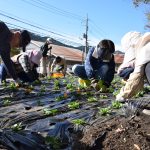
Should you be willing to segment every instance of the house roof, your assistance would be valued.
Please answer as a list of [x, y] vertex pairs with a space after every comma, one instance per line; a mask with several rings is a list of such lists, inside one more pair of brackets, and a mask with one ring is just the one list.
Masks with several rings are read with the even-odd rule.
[[[66, 60], [77, 62], [82, 62], [83, 54], [83, 52], [79, 50], [72, 48], [61, 46], [56, 45], [52, 44], [51, 45], [52, 47], [51, 54], [55, 56], [63, 56], [67, 59]], [[27, 47], [28, 50], [35, 49], [39, 49], [40, 51], [40, 47], [44, 44], [44, 42], [32, 41], [31, 42]], [[117, 64], [121, 64], [122, 63], [124, 58], [124, 54], [119, 53], [115, 53], [117, 54], [114, 54], [115, 63]]]
[[[64, 56], [66, 59], [67, 60], [71, 61], [82, 62], [83, 52], [79, 50], [72, 48], [61, 46], [56, 45], [52, 44], [51, 45], [52, 47], [51, 54], [55, 56]], [[35, 49], [39, 49], [40, 51], [40, 47], [44, 44], [44, 42], [32, 41], [31, 42], [27, 47], [28, 50]]]

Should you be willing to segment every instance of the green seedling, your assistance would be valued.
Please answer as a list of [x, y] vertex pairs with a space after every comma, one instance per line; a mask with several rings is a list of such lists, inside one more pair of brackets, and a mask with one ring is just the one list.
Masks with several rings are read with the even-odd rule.
[[111, 85], [108, 89], [109, 92], [112, 93], [114, 92], [114, 89]]
[[37, 85], [42, 83], [41, 82], [40, 80], [35, 80], [36, 81], [32, 82], [33, 85]]
[[64, 78], [63, 83], [67, 83], [67, 80], [65, 79]]
[[135, 98], [143, 97], [145, 93], [144, 91], [142, 91], [138, 92], [135, 96]]
[[55, 86], [54, 84], [54, 90], [59, 90], [61, 88], [59, 86]]
[[106, 95], [100, 95], [101, 100], [102, 99], [105, 99], [109, 97]]
[[51, 80], [53, 78], [51, 76], [47, 76], [47, 80]]
[[68, 89], [73, 89], [74, 88], [72, 83], [68, 83], [66, 87]]
[[73, 124], [79, 125], [83, 125], [87, 124], [85, 120], [83, 119], [75, 119], [71, 121]]
[[54, 80], [54, 87], [59, 87], [60, 85], [59, 80]]
[[110, 108], [106, 107], [108, 108], [99, 108], [99, 113], [103, 116], [109, 115], [111, 112]]
[[46, 86], [45, 85], [41, 85], [40, 92], [42, 93], [46, 91]]
[[60, 150], [62, 145], [61, 140], [59, 138], [47, 136], [45, 139], [45, 142], [47, 145], [51, 145], [52, 147], [52, 149], [56, 150]]
[[54, 115], [53, 116], [57, 114], [59, 112], [57, 111], [59, 110], [55, 109], [50, 110], [46, 108], [44, 109], [43, 110], [44, 114], [48, 116], [50, 115]]
[[3, 102], [4, 106], [7, 106], [11, 104], [11, 100], [7, 99], [4, 99]]
[[121, 78], [117, 76], [113, 79], [112, 84], [122, 83], [121, 82]]
[[116, 96], [119, 94], [120, 90], [117, 90], [113, 92], [113, 95]]
[[150, 92], [150, 86], [145, 86], [144, 89], [145, 93], [146, 93]]
[[7, 87], [6, 81], [2, 81], [2, 85], [3, 87]]
[[65, 99], [65, 96], [63, 95], [61, 95], [55, 98], [56, 101], [60, 101]]
[[34, 89], [33, 85], [31, 85], [27, 87], [29, 88], [27, 89], [33, 90], [34, 90]]
[[22, 130], [22, 123], [18, 123], [16, 125], [15, 123], [12, 127], [11, 125], [11, 128], [13, 131], [18, 131]]
[[78, 102], [71, 102], [68, 104], [68, 108], [74, 110], [74, 109], [78, 109], [80, 105], [80, 103]]
[[113, 102], [112, 103], [112, 108], [117, 109], [121, 108], [122, 107], [122, 103], [118, 102], [120, 101], [115, 101]]
[[81, 90], [86, 88], [83, 86], [85, 85], [78, 85], [78, 89], [82, 89]]
[[15, 85], [16, 84], [11, 82], [9, 85], [9, 88], [14, 91], [15, 90], [17, 90], [17, 86]]
[[59, 90], [60, 88], [60, 84], [59, 80], [54, 80], [54, 90]]
[[88, 100], [88, 102], [97, 102], [97, 99], [94, 97], [90, 97], [86, 100]]

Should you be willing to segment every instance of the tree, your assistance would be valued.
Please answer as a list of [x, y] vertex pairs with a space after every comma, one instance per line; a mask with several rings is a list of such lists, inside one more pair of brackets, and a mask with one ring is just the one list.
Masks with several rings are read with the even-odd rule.
[[[150, 5], [150, 0], [133, 0], [133, 4], [137, 7], [142, 3], [149, 5]], [[148, 28], [150, 28], [150, 10], [149, 12], [145, 12], [147, 13], [145, 14], [147, 18], [148, 22], [146, 26]]]
[[140, 3], [149, 4], [150, 4], [150, 0], [133, 0], [133, 2], [135, 6], [139, 6]]

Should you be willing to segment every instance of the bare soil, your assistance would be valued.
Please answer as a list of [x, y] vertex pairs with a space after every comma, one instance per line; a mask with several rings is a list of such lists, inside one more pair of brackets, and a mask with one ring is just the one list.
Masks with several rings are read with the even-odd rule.
[[87, 150], [150, 150], [150, 116], [141, 113], [138, 116], [125, 118], [126, 117], [116, 117], [107, 121], [102, 123], [98, 121], [94, 124], [86, 129], [86, 130], [83, 134], [82, 138], [78, 142], [74, 144], [74, 148], [72, 148], [76, 150], [80, 148], [80, 149]]

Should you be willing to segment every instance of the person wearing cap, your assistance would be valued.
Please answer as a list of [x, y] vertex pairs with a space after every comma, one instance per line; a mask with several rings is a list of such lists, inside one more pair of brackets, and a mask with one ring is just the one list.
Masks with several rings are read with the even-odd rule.
[[115, 69], [114, 55], [113, 54], [115, 50], [115, 46], [113, 42], [111, 40], [105, 39], [103, 40], [101, 40], [97, 46], [90, 49], [89, 50], [84, 65], [74, 65], [72, 68], [73, 73], [77, 76], [79, 77], [79, 84], [80, 84], [86, 87], [91, 85], [93, 87], [97, 90], [99, 90], [103, 92], [105, 92], [110, 85], [114, 77]]
[[45, 41], [44, 45], [42, 45], [40, 50], [41, 50], [43, 56], [41, 60], [40, 67], [40, 72], [39, 70], [40, 76], [44, 77], [47, 76], [47, 64], [49, 60], [50, 62], [48, 55], [48, 51], [50, 51], [50, 55], [51, 55], [51, 51], [52, 47], [50, 44], [52, 44], [52, 39], [51, 38], [47, 38], [46, 43]]
[[146, 75], [146, 78], [150, 84], [150, 32], [148, 32], [144, 34], [141, 33], [136, 31], [132, 31], [127, 33], [123, 36], [123, 37], [121, 41], [122, 47], [125, 51], [125, 55], [123, 63], [119, 69], [119, 72], [128, 68], [135, 68], [132, 70], [134, 71], [129, 74], [129, 78], [126, 83], [125, 86], [122, 87], [119, 93], [116, 97], [116, 100], [121, 102], [125, 102], [131, 98], [144, 88], [144, 78]]
[[20, 81], [15, 71], [14, 65], [13, 64], [10, 58], [10, 53], [11, 49], [16, 48], [18, 48], [22, 47], [23, 51], [25, 51], [25, 47], [30, 43], [31, 39], [29, 34], [28, 31], [25, 30], [21, 31], [10, 31], [6, 24], [4, 22], [0, 21], [0, 54], [5, 66], [7, 71], [8, 71], [11, 76], [15, 81], [16, 84], [19, 84], [20, 82]]
[[51, 73], [57, 72], [60, 73], [60, 72], [65, 76], [66, 75], [67, 67], [66, 60], [64, 56], [57, 56], [53, 61], [51, 67]]
[[[22, 82], [32, 82], [36, 80], [38, 80], [38, 76], [37, 69], [35, 69], [39, 66], [40, 62], [41, 57], [42, 59], [42, 55], [41, 51], [37, 50], [33, 50], [29, 51], [23, 52], [19, 54], [12, 57], [11, 59], [15, 68], [15, 73], [16, 71], [17, 75]], [[3, 64], [1, 65], [0, 66], [0, 78], [1, 82], [6, 80], [7, 72]]]

